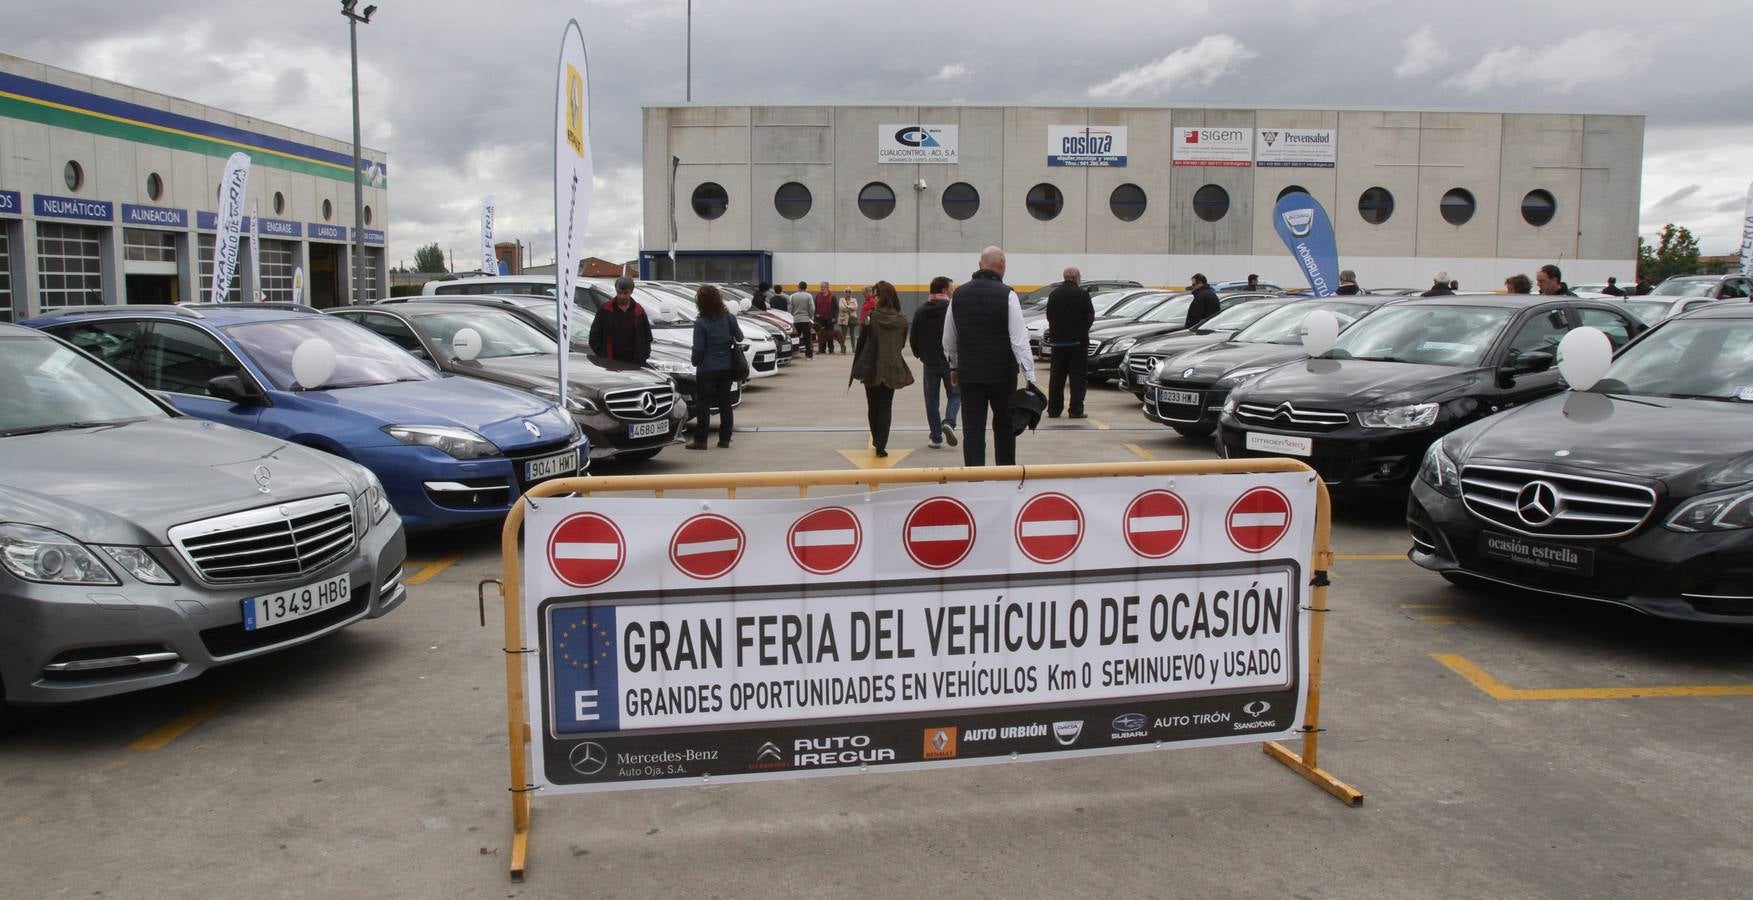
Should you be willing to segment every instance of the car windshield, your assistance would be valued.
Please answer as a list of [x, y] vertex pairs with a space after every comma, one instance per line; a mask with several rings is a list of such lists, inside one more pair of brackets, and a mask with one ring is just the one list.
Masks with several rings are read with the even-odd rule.
[[692, 303], [674, 295], [641, 289], [636, 289], [634, 296], [646, 313], [652, 327], [675, 327], [691, 324], [696, 316]]
[[464, 329], [471, 329], [478, 335], [480, 347], [476, 359], [491, 359], [557, 353], [557, 346], [554, 340], [514, 315], [500, 310], [483, 308], [464, 311], [420, 314], [413, 318], [414, 324], [429, 339], [440, 347], [453, 348], [456, 335]]
[[1644, 323], [1652, 326], [1658, 323], [1667, 316], [1672, 306], [1672, 301], [1635, 300], [1626, 302], [1625, 306]]
[[1137, 316], [1162, 300], [1169, 295], [1159, 292], [1144, 292], [1135, 294], [1112, 305], [1105, 311], [1098, 309], [1096, 315], [1107, 317], [1130, 318]]
[[1156, 323], [1173, 323], [1178, 325], [1185, 322], [1187, 310], [1191, 303], [1191, 295], [1183, 295], [1161, 303], [1138, 317], [1138, 321]]
[[1275, 310], [1283, 307], [1285, 303], [1268, 300], [1255, 300], [1235, 304], [1207, 320], [1199, 326], [1201, 330], [1214, 331], [1241, 331]]
[[1657, 296], [1708, 296], [1712, 294], [1717, 285], [1717, 281], [1706, 279], [1670, 279], [1657, 286], [1651, 293]]
[[1121, 303], [1141, 294], [1135, 288], [1094, 294], [1092, 298], [1092, 305], [1096, 316], [1104, 316], [1109, 314], [1109, 310]]
[[[1342, 330], [1374, 308], [1374, 304], [1362, 303], [1297, 301], [1280, 306], [1261, 316], [1255, 322], [1234, 335], [1233, 341], [1255, 343], [1294, 344], [1301, 341], [1303, 319], [1314, 310], [1326, 310], [1335, 316]], [[1237, 308], [1245, 308], [1256, 304], [1248, 303]]]
[[25, 335], [0, 335], [0, 437], [108, 425], [168, 416], [164, 409], [135, 387], [110, 372], [84, 354], [48, 337]]
[[1753, 402], [1753, 319], [1708, 319], [1677, 319], [1667, 323], [1625, 351], [1591, 390], [1604, 393]]
[[298, 384], [293, 374], [293, 356], [298, 347], [312, 340], [323, 340], [334, 348], [335, 366], [332, 374], [319, 386], [324, 389], [351, 388], [405, 381], [420, 381], [438, 377], [431, 369], [390, 341], [356, 324], [328, 316], [302, 316], [294, 318], [230, 326], [224, 330], [281, 391], [307, 389]]
[[1343, 331], [1330, 354], [1333, 358], [1348, 358], [1449, 366], [1473, 366], [1481, 363], [1493, 339], [1514, 311], [1505, 308], [1448, 306], [1423, 303], [1386, 308], [1366, 317], [1353, 328]]

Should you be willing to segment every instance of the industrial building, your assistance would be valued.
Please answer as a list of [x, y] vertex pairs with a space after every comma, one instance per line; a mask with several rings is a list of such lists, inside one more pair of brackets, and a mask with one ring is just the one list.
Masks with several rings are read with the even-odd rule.
[[1358, 109], [921, 106], [686, 106], [644, 108], [644, 271], [654, 277], [671, 275], [668, 237], [674, 228], [675, 277], [691, 280], [807, 280], [859, 286], [883, 278], [914, 292], [938, 273], [966, 279], [981, 248], [994, 243], [1007, 249], [1010, 283], [1023, 287], [1056, 281], [1063, 266], [1078, 265], [1088, 277], [1136, 279], [1148, 285], [1181, 285], [1196, 270], [1216, 281], [1256, 273], [1269, 282], [1301, 287], [1303, 277], [1274, 230], [1271, 211], [1282, 194], [1299, 188], [1319, 200], [1332, 217], [1342, 267], [1355, 269], [1364, 287], [1427, 286], [1440, 269], [1469, 289], [1499, 290], [1505, 277], [1556, 261], [1571, 281], [1630, 280], [1635, 269], [1644, 130], [1643, 116]]
[[[353, 208], [352, 144], [0, 53], [0, 321], [23, 319], [46, 307], [206, 300], [213, 265], [218, 187], [229, 155], [241, 150], [252, 158], [245, 209], [260, 207], [260, 287], [268, 300], [291, 300], [295, 269], [303, 271], [305, 300], [319, 307], [345, 303], [350, 297]], [[388, 219], [386, 155], [378, 150], [361, 150], [370, 172], [364, 199], [365, 276], [359, 296], [375, 297], [386, 280], [384, 252]], [[238, 300], [251, 272], [248, 221], [230, 299]]]

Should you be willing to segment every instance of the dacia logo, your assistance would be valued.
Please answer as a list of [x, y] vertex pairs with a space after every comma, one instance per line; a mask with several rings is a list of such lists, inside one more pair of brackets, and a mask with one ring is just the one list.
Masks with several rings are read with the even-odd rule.
[[1299, 237], [1307, 236], [1311, 232], [1314, 219], [1314, 210], [1310, 208], [1286, 210], [1282, 215], [1282, 219], [1287, 227], [1294, 236]]

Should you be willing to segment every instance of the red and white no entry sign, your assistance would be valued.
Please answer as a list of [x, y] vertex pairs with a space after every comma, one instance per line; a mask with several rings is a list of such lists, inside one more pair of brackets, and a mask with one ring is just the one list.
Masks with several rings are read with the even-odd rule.
[[951, 498], [937, 497], [920, 502], [908, 513], [903, 530], [903, 544], [909, 556], [920, 566], [929, 569], [947, 569], [960, 563], [969, 553], [974, 543], [976, 531], [972, 513], [964, 504]]
[[1288, 531], [1292, 518], [1290, 500], [1281, 492], [1271, 487], [1255, 487], [1242, 494], [1231, 506], [1226, 517], [1226, 530], [1230, 540], [1237, 548], [1249, 553], [1260, 553], [1272, 548]]
[[625, 561], [626, 551], [624, 536], [612, 520], [598, 513], [579, 513], [567, 517], [556, 526], [549, 538], [547, 551], [551, 571], [565, 584], [580, 588], [589, 588], [605, 583], [619, 573]]
[[1131, 501], [1125, 512], [1123, 522], [1125, 539], [1134, 552], [1142, 557], [1154, 559], [1167, 557], [1180, 548], [1187, 534], [1188, 509], [1184, 501], [1175, 493], [1165, 490], [1151, 490], [1140, 494]]
[[718, 578], [730, 572], [742, 558], [746, 544], [745, 533], [735, 522], [722, 516], [702, 513], [682, 523], [673, 535], [669, 550], [671, 561], [679, 571], [696, 579], [706, 580]]
[[797, 520], [788, 533], [788, 547], [792, 558], [801, 569], [819, 575], [829, 575], [840, 571], [850, 564], [860, 551], [862, 540], [862, 530], [857, 516], [843, 507], [826, 507], [811, 511]]
[[1038, 495], [1028, 501], [1019, 512], [1015, 525], [1015, 538], [1022, 553], [1035, 562], [1045, 564], [1059, 563], [1072, 555], [1081, 543], [1084, 532], [1084, 519], [1079, 505], [1065, 494], [1049, 492]]

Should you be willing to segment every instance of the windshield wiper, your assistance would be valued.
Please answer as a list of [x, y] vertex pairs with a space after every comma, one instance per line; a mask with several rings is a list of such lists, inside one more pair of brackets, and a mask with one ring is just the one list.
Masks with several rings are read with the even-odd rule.
[[1352, 357], [1357, 360], [1376, 361], [1382, 361], [1394, 363], [1411, 363], [1411, 360], [1403, 358], [1390, 356], [1386, 357], [1363, 356]]
[[122, 420], [124, 421], [78, 422], [63, 423], [16, 429], [0, 432], [0, 436], [17, 436], [46, 433], [58, 431], [97, 428], [118, 425], [132, 420]]

